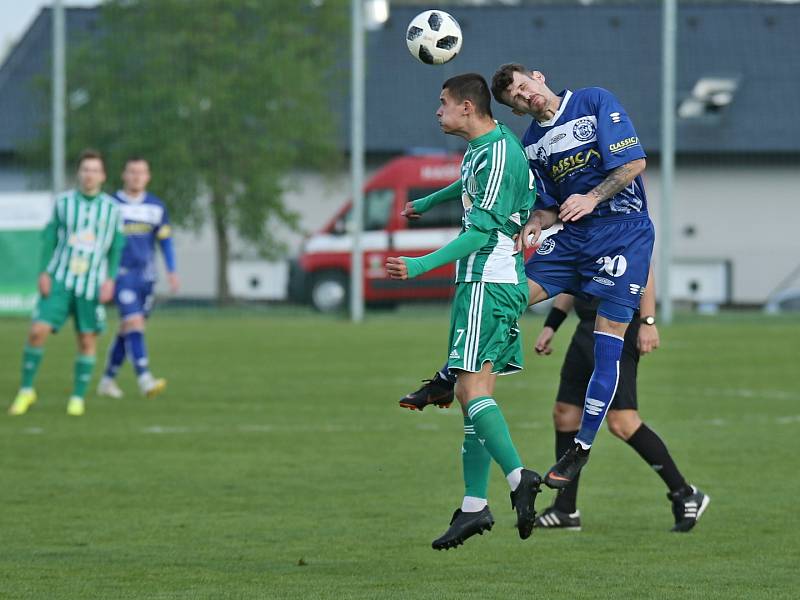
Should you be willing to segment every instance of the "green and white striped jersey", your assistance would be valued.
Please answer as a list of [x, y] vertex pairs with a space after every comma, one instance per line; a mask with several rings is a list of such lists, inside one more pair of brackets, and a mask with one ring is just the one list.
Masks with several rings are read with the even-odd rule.
[[99, 288], [103, 281], [115, 275], [124, 239], [119, 208], [112, 197], [102, 192], [93, 198], [85, 196], [75, 189], [58, 196], [54, 206], [53, 215], [44, 232], [45, 245], [44, 252], [51, 251], [45, 269], [55, 280], [77, 296], [91, 300], [97, 298]]
[[470, 255], [458, 261], [456, 267], [456, 282], [483, 282], [519, 284], [526, 281], [522, 252], [515, 253], [514, 236], [520, 233], [527, 220], [536, 197], [535, 180], [529, 168], [527, 158], [519, 140], [505, 125], [498, 123], [497, 127], [489, 133], [470, 141], [461, 165], [462, 199], [464, 214], [462, 222], [462, 234], [472, 226], [491, 234], [489, 243]]

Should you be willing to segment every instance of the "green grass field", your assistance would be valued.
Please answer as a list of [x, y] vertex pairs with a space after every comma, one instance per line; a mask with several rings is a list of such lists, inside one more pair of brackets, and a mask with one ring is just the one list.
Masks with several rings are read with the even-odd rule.
[[[755, 315], [687, 316], [662, 331], [663, 348], [643, 360], [640, 381], [641, 414], [663, 436], [685, 475], [714, 499], [696, 529], [686, 536], [667, 532], [673, 521], [662, 481], [627, 446], [603, 431], [583, 478], [579, 501], [584, 523], [583, 532], [538, 531], [525, 543], [518, 539], [502, 473], [494, 471], [489, 500], [498, 524], [491, 532], [447, 553], [432, 552], [429, 542], [444, 530], [463, 493], [460, 471], [461, 420], [457, 409], [413, 413], [397, 408], [396, 400], [439, 366], [445, 354], [447, 309], [429, 308], [371, 315], [363, 325], [278, 308], [259, 313], [157, 312], [148, 335], [154, 371], [170, 379], [167, 393], [154, 401], [138, 398], [129, 364], [120, 380], [127, 397], [115, 401], [88, 396], [86, 416], [72, 419], [64, 413], [70, 386], [74, 343], [71, 330], [50, 339], [37, 385], [40, 401], [23, 417], [0, 416], [1, 503], [0, 597], [12, 599], [439, 598], [798, 598], [800, 582], [800, 520], [797, 516], [800, 416], [800, 319]], [[550, 412], [563, 351], [574, 323], [562, 326], [552, 358], [529, 356], [525, 373], [499, 380], [497, 394], [525, 463], [542, 471], [554, 462]], [[16, 391], [25, 319], [0, 320], [0, 389], [9, 403]], [[525, 319], [526, 348], [530, 348], [542, 318]], [[549, 491], [540, 498], [540, 509], [551, 501]], [[103, 337], [102, 357], [111, 336]]]

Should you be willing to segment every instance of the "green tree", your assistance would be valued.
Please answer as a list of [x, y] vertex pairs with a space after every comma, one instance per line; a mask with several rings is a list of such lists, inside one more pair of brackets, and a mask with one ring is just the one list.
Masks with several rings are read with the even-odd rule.
[[210, 219], [217, 239], [219, 301], [230, 300], [226, 266], [230, 255], [230, 233], [235, 230], [244, 241], [254, 244], [263, 256], [274, 256], [282, 249], [273, 234], [282, 228], [297, 228], [297, 215], [283, 204], [283, 194], [291, 169], [298, 167], [324, 168], [337, 160], [335, 101], [341, 98], [343, 56], [347, 57], [347, 0], [114, 0], [103, 5], [99, 38], [73, 51], [69, 57], [68, 90], [71, 100], [68, 112], [68, 156], [75, 156], [83, 146], [97, 147], [107, 154], [110, 167], [117, 170], [126, 156], [136, 153], [150, 159], [155, 174], [151, 187], [166, 200], [176, 223], [197, 227]]

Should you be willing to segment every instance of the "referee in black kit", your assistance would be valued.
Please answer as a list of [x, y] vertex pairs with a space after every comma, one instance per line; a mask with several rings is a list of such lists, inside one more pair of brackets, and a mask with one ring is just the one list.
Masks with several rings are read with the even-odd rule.
[[[671, 502], [675, 523], [671, 531], [684, 532], [692, 529], [708, 505], [711, 498], [685, 481], [661, 438], [642, 421], [638, 413], [637, 392], [637, 371], [640, 356], [658, 348], [659, 336], [655, 319], [655, 305], [654, 274], [651, 266], [648, 283], [641, 300], [640, 311], [636, 313], [625, 335], [623, 350], [619, 365], [619, 383], [607, 417], [607, 424], [612, 434], [626, 442], [657, 472], [669, 489], [667, 496]], [[579, 430], [586, 390], [594, 368], [594, 344], [593, 333], [598, 300], [590, 302], [564, 293], [556, 297], [535, 345], [536, 354], [546, 356], [552, 353], [551, 342], [558, 328], [573, 308], [580, 320], [571, 341], [561, 370], [560, 383], [553, 412], [556, 441], [556, 460], [575, 444], [574, 438]], [[535, 527], [553, 529], [559, 528], [577, 530], [581, 528], [580, 513], [576, 506], [579, 476], [571, 484], [559, 491], [553, 503], [536, 519]]]

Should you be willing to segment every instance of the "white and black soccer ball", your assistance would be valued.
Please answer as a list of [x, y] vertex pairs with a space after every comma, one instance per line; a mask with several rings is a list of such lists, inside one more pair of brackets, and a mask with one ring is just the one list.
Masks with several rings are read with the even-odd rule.
[[462, 43], [462, 33], [458, 22], [449, 14], [440, 10], [429, 10], [421, 13], [412, 19], [407, 29], [406, 39], [408, 48], [412, 55], [420, 61], [426, 64], [443, 64], [453, 59], [461, 49]]

